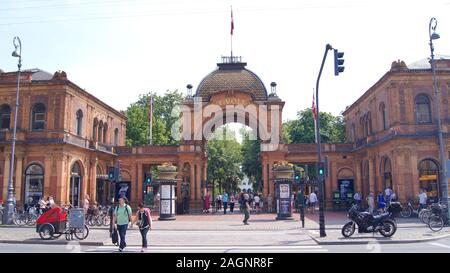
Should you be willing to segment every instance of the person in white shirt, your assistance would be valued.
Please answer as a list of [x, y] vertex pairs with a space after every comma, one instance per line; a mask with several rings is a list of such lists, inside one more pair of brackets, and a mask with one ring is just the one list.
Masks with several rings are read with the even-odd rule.
[[254, 198], [254, 208], [257, 214], [259, 211], [259, 207], [260, 197], [257, 195], [255, 195]]
[[419, 199], [419, 210], [421, 210], [425, 208], [426, 208], [427, 200], [427, 195], [423, 190], [419, 191], [422, 192], [418, 195]]
[[374, 200], [374, 196], [372, 192], [371, 191], [367, 197], [367, 200], [369, 209], [369, 213], [372, 214], [373, 214], [375, 202]]
[[318, 200], [317, 197], [316, 193], [312, 192], [311, 193], [309, 197], [309, 203], [312, 213], [316, 212], [315, 211], [315, 207]]

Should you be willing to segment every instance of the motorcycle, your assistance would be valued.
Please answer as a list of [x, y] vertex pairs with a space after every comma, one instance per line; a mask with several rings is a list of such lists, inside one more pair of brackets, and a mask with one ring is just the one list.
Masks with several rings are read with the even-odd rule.
[[394, 235], [397, 229], [395, 218], [402, 210], [400, 203], [392, 202], [388, 208], [388, 212], [378, 215], [374, 216], [368, 212], [360, 212], [358, 205], [353, 205], [350, 209], [348, 213], [348, 217], [351, 221], [346, 223], [342, 228], [341, 232], [343, 236], [347, 238], [353, 235], [356, 229], [356, 226], [358, 226], [358, 233], [373, 233], [378, 232], [385, 237], [390, 237]]

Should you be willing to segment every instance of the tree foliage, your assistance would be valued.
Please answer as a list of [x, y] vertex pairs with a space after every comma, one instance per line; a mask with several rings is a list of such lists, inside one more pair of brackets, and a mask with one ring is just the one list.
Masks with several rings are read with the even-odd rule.
[[[298, 118], [284, 123], [282, 128], [287, 136], [284, 138], [287, 143], [315, 143], [315, 133], [314, 120], [311, 109], [309, 108], [298, 112]], [[320, 127], [321, 143], [341, 143], [345, 142], [345, 124], [342, 116], [334, 116], [330, 113], [320, 112]]]
[[183, 101], [184, 95], [176, 90], [174, 91], [167, 91], [163, 96], [157, 95], [151, 92], [140, 95], [138, 101], [130, 105], [126, 110], [127, 124], [126, 145], [131, 146], [148, 145], [149, 141], [149, 121], [148, 117], [149, 109], [149, 99], [150, 95], [153, 95], [153, 110], [152, 143], [155, 145], [175, 145], [179, 143], [171, 132], [173, 124], [178, 120], [178, 116], [172, 116], [172, 110]]
[[260, 148], [261, 144], [260, 140], [256, 140], [256, 139], [253, 133], [242, 129], [241, 133], [243, 141], [242, 142], [242, 155], [243, 157], [242, 170], [247, 176], [252, 183], [254, 191], [257, 191], [261, 189], [262, 185], [262, 165], [260, 155]]
[[[208, 141], [207, 146], [207, 151], [208, 165], [207, 170], [209, 182], [214, 184], [219, 190], [223, 189], [225, 192], [230, 193], [236, 192], [238, 183], [243, 177], [241, 170], [242, 159], [241, 144], [236, 139], [235, 135], [227, 129], [227, 126], [216, 130], [213, 135], [213, 138]], [[225, 138], [221, 137], [225, 135]]]

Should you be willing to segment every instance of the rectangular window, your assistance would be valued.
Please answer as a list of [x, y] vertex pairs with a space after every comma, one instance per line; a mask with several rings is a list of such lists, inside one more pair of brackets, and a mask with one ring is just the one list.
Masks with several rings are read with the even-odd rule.
[[0, 116], [0, 129], [9, 129], [10, 127], [10, 114], [4, 114]]

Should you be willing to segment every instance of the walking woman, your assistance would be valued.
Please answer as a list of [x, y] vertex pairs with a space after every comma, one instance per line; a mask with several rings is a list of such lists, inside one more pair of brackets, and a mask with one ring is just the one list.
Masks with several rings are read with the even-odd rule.
[[144, 204], [141, 201], [138, 205], [138, 211], [137, 211], [135, 220], [132, 223], [132, 225], [137, 222], [142, 238], [142, 247], [141, 252], [145, 252], [147, 249], [147, 234], [150, 229], [152, 229], [152, 223], [151, 212], [149, 208], [144, 208]]

